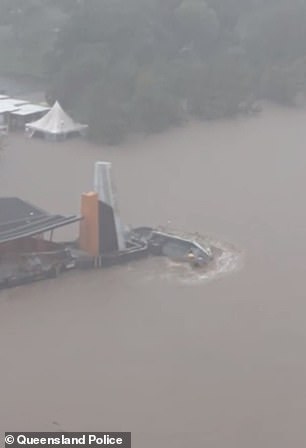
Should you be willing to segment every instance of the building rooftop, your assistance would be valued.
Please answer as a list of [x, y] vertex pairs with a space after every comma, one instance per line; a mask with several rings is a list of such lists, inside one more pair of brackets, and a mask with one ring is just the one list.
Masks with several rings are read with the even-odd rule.
[[[45, 106], [38, 105], [32, 104], [24, 104], [19, 107], [19, 105], [17, 110], [12, 112], [14, 116], [15, 115], [20, 116], [25, 116], [43, 112], [46, 112], [50, 110], [50, 108]], [[1, 107], [1, 103], [0, 101], [0, 105]]]
[[18, 110], [21, 106], [26, 104], [29, 102], [28, 101], [11, 98], [6, 98], [8, 99], [1, 99], [0, 102], [0, 114], [3, 113], [13, 112]]
[[0, 226], [4, 225], [8, 223], [29, 219], [34, 219], [38, 217], [45, 216], [46, 212], [16, 197], [0, 197]]
[[81, 220], [82, 218], [79, 216], [74, 215], [66, 217], [61, 215], [52, 215], [35, 206], [16, 197], [0, 197], [0, 243], [10, 241], [43, 233]]
[[19, 106], [30, 103], [28, 102], [30, 101], [20, 99], [10, 98], [10, 97], [6, 99], [2, 99], [0, 104], [3, 105], [15, 106]]
[[0, 100], [0, 114], [11, 112], [17, 111], [18, 110], [18, 106], [15, 106], [11, 104], [3, 103], [5, 102]]

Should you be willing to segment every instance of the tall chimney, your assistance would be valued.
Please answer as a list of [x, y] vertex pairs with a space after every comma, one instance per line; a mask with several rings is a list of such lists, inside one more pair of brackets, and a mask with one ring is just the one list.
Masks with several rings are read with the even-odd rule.
[[123, 230], [119, 215], [117, 204], [117, 200], [111, 176], [111, 163], [107, 162], [96, 162], [94, 174], [94, 191], [98, 194], [99, 204], [99, 248], [100, 254], [114, 252], [120, 250], [124, 250], [126, 246]]

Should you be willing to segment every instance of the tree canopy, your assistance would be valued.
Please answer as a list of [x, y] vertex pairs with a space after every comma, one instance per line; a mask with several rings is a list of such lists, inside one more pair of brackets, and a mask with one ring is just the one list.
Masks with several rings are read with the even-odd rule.
[[38, 76], [44, 79], [48, 87], [48, 97], [59, 100], [81, 120], [89, 123], [91, 138], [113, 144], [120, 143], [128, 132], [158, 132], [181, 123], [193, 116], [207, 120], [220, 118], [247, 111], [254, 100], [263, 98], [292, 105], [305, 95], [306, 53], [304, 46], [306, 39], [306, 0], [77, 0], [2, 0], [0, 7], [0, 36], [1, 72]]

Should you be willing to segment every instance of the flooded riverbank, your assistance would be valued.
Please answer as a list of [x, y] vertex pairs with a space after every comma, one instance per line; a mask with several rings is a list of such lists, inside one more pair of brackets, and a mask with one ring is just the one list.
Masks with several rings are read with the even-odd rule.
[[[304, 347], [306, 332], [305, 318], [306, 212], [301, 196], [306, 188], [305, 112], [269, 109], [257, 118], [209, 124], [198, 124], [116, 148], [99, 148], [78, 140], [57, 144], [16, 136], [10, 137], [8, 147], [0, 156], [0, 195], [19, 196], [52, 212], [72, 214], [78, 212], [81, 192], [92, 189], [93, 165], [96, 160], [112, 161], [122, 218], [128, 225], [171, 225], [183, 232], [201, 234], [225, 245], [243, 261], [243, 265], [229, 273], [205, 282], [186, 281], [174, 266], [161, 267], [156, 260], [95, 272], [72, 273], [60, 278], [0, 293], [0, 351], [2, 360], [0, 430], [55, 430], [54, 420], [67, 431], [132, 430], [135, 447], [172, 447], [193, 445], [234, 448], [283, 447], [304, 445], [306, 438], [304, 426], [306, 410], [305, 384], [306, 358]], [[58, 235], [64, 238], [73, 237], [72, 233]]]

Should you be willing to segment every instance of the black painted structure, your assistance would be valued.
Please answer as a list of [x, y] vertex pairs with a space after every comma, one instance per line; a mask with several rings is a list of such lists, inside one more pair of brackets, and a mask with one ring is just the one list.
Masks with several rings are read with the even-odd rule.
[[119, 248], [117, 235], [115, 222], [114, 211], [112, 207], [106, 203], [99, 200], [99, 237], [100, 253], [101, 255], [106, 254], [117, 252]]

